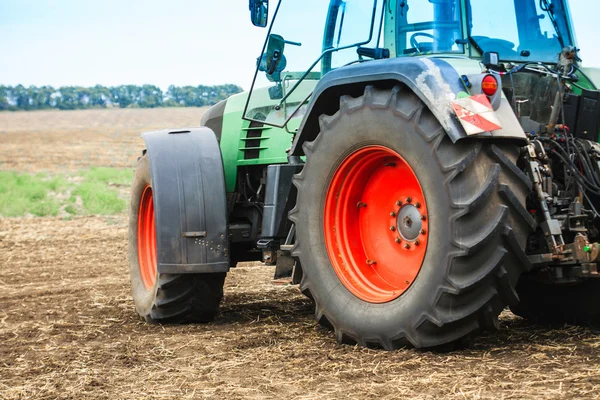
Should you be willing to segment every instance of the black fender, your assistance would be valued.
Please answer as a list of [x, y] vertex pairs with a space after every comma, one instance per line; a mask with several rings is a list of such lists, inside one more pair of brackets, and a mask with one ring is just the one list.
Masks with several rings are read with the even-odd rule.
[[156, 224], [158, 269], [159, 273], [171, 274], [184, 273], [206, 273], [227, 272], [230, 267], [227, 225], [226, 191], [222, 158], [218, 142], [213, 131], [205, 127], [155, 131], [142, 134], [147, 150], [150, 165]]
[[[455, 68], [441, 58], [431, 57], [401, 57], [390, 59], [371, 61], [347, 66], [331, 71], [325, 75], [316, 86], [289, 154], [296, 156], [303, 155], [302, 144], [315, 139], [319, 131], [318, 119], [321, 114], [333, 115], [339, 108], [339, 97], [346, 94], [357, 97], [363, 94], [365, 86], [372, 84], [389, 88], [401, 83], [407, 86], [424, 102], [441, 124], [453, 143], [468, 136], [455, 116], [451, 104], [458, 93], [466, 91], [461, 79]], [[511, 139], [526, 142], [526, 138], [519, 126], [520, 132], [495, 133], [493, 136], [488, 132], [477, 137], [492, 137], [496, 138], [504, 136]]]

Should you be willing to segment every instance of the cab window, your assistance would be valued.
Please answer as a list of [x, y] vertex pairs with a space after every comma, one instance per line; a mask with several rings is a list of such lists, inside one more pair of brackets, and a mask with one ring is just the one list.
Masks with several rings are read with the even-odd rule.
[[464, 53], [464, 46], [462, 42], [461, 9], [460, 0], [405, 0], [397, 2], [397, 55], [417, 55], [443, 53]]

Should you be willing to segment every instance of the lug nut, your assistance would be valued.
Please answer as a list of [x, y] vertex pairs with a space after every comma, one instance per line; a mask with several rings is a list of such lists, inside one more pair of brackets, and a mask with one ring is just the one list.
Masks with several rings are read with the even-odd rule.
[[407, 197], [406, 201], [407, 203], [411, 203], [412, 202], [412, 198], [411, 197]]
[[411, 248], [410, 244], [406, 243], [404, 246], [405, 249], [410, 249]]
[[420, 234], [425, 235], [426, 234], [426, 230], [425, 229], [421, 229], [420, 232]]
[[390, 214], [391, 217], [396, 217], [396, 212], [392, 211]]
[[421, 220], [425, 221], [427, 219], [426, 215], [421, 215]]
[[399, 244], [401, 243], [401, 239], [397, 237], [396, 239], [395, 237], [395, 241], [398, 245]]
[[415, 203], [415, 207], [418, 208], [422, 207], [421, 206], [421, 204], [422, 203], [419, 202]]
[[391, 227], [389, 228], [391, 231], [395, 231], [397, 229], [393, 226], [389, 226]]
[[397, 200], [395, 204], [398, 206], [401, 206], [402, 205], [402, 201], [401, 200]]
[[418, 239], [414, 241], [414, 245], [417, 246], [421, 245], [420, 244], [420, 242]]

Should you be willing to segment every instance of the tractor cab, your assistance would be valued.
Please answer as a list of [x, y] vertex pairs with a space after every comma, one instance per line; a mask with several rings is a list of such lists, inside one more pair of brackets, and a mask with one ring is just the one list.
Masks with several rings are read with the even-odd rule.
[[[307, 102], [320, 79], [330, 71], [350, 65], [397, 57], [430, 57], [443, 58], [454, 64], [459, 64], [466, 73], [480, 72], [485, 68], [480, 62], [499, 70], [509, 63], [539, 63], [556, 64], [562, 48], [574, 45], [574, 35], [570, 28], [570, 17], [567, 3], [561, 0], [503, 0], [492, 2], [485, 0], [329, 0], [310, 0], [302, 1], [280, 0], [270, 9], [273, 17], [261, 56], [257, 59], [257, 69], [244, 114], [246, 119], [283, 128], [292, 118], [301, 119]], [[267, 24], [268, 1], [251, 0], [253, 22], [259, 26]], [[311, 27], [324, 27], [323, 31]]]

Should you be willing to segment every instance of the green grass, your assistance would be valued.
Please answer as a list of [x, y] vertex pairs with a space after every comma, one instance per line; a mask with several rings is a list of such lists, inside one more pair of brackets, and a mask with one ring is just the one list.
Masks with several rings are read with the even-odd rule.
[[111, 183], [119, 185], [130, 185], [133, 177], [133, 171], [129, 169], [122, 169], [102, 167], [93, 167], [88, 170], [82, 171], [79, 175], [84, 178], [85, 181], [94, 182], [99, 182], [107, 184]]
[[132, 180], [133, 172], [129, 169], [121, 169], [102, 167], [93, 167], [88, 170], [82, 171], [79, 175], [85, 179], [73, 190], [71, 198], [81, 197], [86, 214], [95, 214], [108, 215], [121, 213], [125, 210], [126, 204], [125, 199], [119, 197], [118, 190], [108, 185], [130, 185]]
[[0, 171], [0, 215], [8, 217], [22, 216], [28, 213], [38, 216], [55, 216], [59, 213], [60, 203], [56, 198], [48, 195], [51, 192], [57, 192], [66, 186], [66, 180], [62, 177], [49, 177], [43, 174], [30, 175], [13, 172], [8, 172]]
[[93, 181], [88, 181], [80, 184], [73, 190], [72, 194], [81, 198], [86, 214], [96, 214], [105, 215], [116, 214], [125, 211], [126, 202], [125, 199], [120, 198], [117, 189], [107, 187], [107, 185], [101, 182]]
[[72, 204], [70, 204], [65, 207], [65, 212], [67, 212], [69, 214], [73, 215], [77, 214], [77, 210], [75, 206]]
[[104, 168], [97, 167], [82, 171], [77, 175], [83, 179], [73, 181], [68, 179], [66, 174], [51, 176], [44, 174], [28, 174], [9, 171], [5, 172], [0, 171], [0, 217], [16, 217], [32, 214], [36, 216], [55, 216], [59, 214], [71, 216], [80, 214], [87, 215], [108, 215], [117, 214], [125, 211], [127, 200], [123, 198], [116, 186], [128, 186], [132, 179], [132, 171], [128, 169]]

